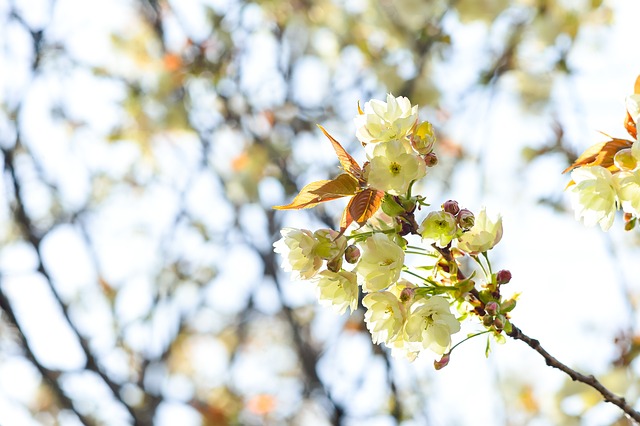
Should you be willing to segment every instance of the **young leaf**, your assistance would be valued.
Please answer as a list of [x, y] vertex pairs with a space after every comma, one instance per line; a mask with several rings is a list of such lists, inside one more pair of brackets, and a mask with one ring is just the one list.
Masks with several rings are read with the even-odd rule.
[[358, 181], [350, 175], [344, 173], [332, 180], [324, 180], [313, 182], [305, 186], [289, 205], [276, 206], [272, 207], [277, 210], [298, 209], [310, 208], [315, 206], [320, 203], [355, 194], [358, 188]]
[[381, 204], [384, 193], [385, 192], [369, 188], [357, 193], [348, 205], [349, 213], [355, 222], [362, 226], [379, 208]]
[[613, 160], [616, 153], [621, 150], [632, 146], [633, 142], [628, 140], [612, 138], [611, 140], [597, 144], [589, 148], [570, 166], [562, 172], [565, 173], [581, 166], [594, 166], [599, 165], [606, 168], [613, 166]]
[[359, 165], [351, 155], [342, 147], [340, 143], [336, 140], [320, 125], [317, 125], [320, 129], [331, 142], [336, 153], [340, 163], [343, 169], [352, 176], [362, 183], [365, 183], [362, 175], [362, 170]]

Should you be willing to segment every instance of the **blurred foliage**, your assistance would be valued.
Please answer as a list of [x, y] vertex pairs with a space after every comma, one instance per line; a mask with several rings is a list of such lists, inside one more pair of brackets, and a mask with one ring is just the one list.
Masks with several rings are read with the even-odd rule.
[[[408, 97], [434, 119], [445, 156], [466, 157], [465, 143], [446, 126], [468, 93], [505, 87], [520, 100], [523, 113], [535, 115], [550, 102], [556, 80], [572, 73], [570, 54], [585, 27], [607, 26], [614, 19], [608, 2], [600, 0], [441, 0], [357, 1], [337, 0], [191, 1], [136, 0], [115, 2], [41, 1], [38, 6], [11, 0], [0, 4], [0, 140], [4, 165], [0, 234], [0, 363], [9, 367], [28, 365], [26, 377], [38, 377], [26, 396], [13, 396], [11, 386], [1, 386], [1, 397], [12, 404], [12, 413], [47, 424], [133, 424], [161, 424], [171, 407], [183, 421], [213, 425], [242, 424], [339, 424], [379, 417], [393, 423], [411, 419], [421, 424], [429, 421], [416, 389], [425, 386], [416, 377], [410, 383], [393, 380], [389, 355], [373, 345], [358, 363], [382, 369], [375, 385], [382, 388], [365, 404], [352, 396], [371, 384], [360, 367], [335, 366], [330, 374], [325, 367], [340, 362], [340, 347], [369, 338], [356, 317], [334, 324], [334, 333], [320, 332], [324, 320], [305, 290], [289, 288], [286, 277], [278, 275], [271, 243], [288, 216], [275, 215], [270, 206], [289, 200], [309, 176], [324, 178], [335, 173], [335, 161], [324, 155], [315, 123], [322, 122], [335, 134], [348, 134], [356, 103], [387, 92]], [[544, 414], [528, 385], [522, 384], [506, 415], [519, 425]], [[37, 326], [49, 333], [66, 333], [70, 362], [60, 362], [31, 330]], [[532, 156], [561, 151], [570, 160], [573, 152], [565, 147], [561, 129], [556, 127], [557, 143], [553, 149], [534, 151]], [[335, 211], [320, 209], [320, 216], [308, 218], [335, 227]], [[454, 86], [449, 77], [454, 70], [460, 73]], [[626, 355], [639, 353], [634, 342]]]

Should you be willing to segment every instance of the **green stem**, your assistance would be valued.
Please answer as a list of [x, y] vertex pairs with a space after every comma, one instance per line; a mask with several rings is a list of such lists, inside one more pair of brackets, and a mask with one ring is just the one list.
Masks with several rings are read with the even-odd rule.
[[405, 267], [403, 270], [404, 272], [413, 276], [417, 278], [434, 286], [439, 287], [439, 285], [433, 280], [429, 278], [423, 277], [409, 270]]
[[448, 352], [450, 354], [456, 347], [470, 339], [484, 334], [492, 332], [491, 330], [485, 330], [468, 336], [464, 339], [453, 346]]
[[430, 254], [428, 253], [418, 251], [408, 250], [407, 250], [406, 249], [405, 254], [415, 254], [425, 256], [430, 256]]
[[471, 255], [471, 258], [480, 266], [483, 271], [483, 272], [485, 275], [486, 278], [487, 276], [487, 272], [484, 266], [480, 260], [477, 255]]
[[490, 261], [488, 255], [489, 254], [485, 251], [486, 252], [482, 252], [482, 254], [486, 260], [488, 267], [490, 276], [488, 277], [492, 277], [492, 269]]
[[430, 254], [431, 252], [431, 251], [423, 247], [410, 245], [407, 245], [407, 249], [408, 248], [416, 250], [420, 250], [426, 252]]

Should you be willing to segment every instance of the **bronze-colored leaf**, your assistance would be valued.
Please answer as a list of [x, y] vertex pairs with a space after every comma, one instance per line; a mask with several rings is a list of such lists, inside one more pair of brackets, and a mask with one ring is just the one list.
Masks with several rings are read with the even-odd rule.
[[332, 180], [324, 180], [313, 182], [305, 186], [289, 205], [276, 206], [272, 207], [277, 210], [300, 209], [311, 208], [322, 202], [328, 201], [355, 194], [358, 188], [358, 181], [353, 177], [344, 173]]
[[612, 138], [611, 140], [597, 144], [589, 148], [570, 166], [562, 172], [565, 173], [581, 166], [594, 166], [598, 165], [607, 168], [613, 166], [613, 160], [616, 153], [621, 150], [632, 146], [633, 142], [628, 140]]
[[356, 194], [348, 205], [349, 213], [353, 221], [362, 226], [380, 207], [384, 195], [384, 191], [368, 188]]
[[384, 195], [383, 191], [368, 188], [360, 192], [351, 198], [343, 213], [340, 225], [340, 235], [342, 235], [345, 231], [354, 221], [361, 226], [365, 224], [368, 219], [380, 208]]
[[344, 170], [359, 181], [359, 182], [364, 183], [362, 170], [359, 165], [351, 155], [342, 147], [340, 143], [336, 140], [320, 125], [317, 125], [325, 135], [331, 142], [341, 165]]

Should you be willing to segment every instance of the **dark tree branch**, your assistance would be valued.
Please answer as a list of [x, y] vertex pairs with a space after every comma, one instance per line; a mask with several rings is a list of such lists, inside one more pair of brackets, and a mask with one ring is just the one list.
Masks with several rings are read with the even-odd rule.
[[16, 141], [16, 149], [2, 149], [5, 170], [9, 176], [14, 198], [14, 205], [12, 210], [13, 218], [20, 227], [24, 237], [31, 245], [37, 254], [38, 260], [37, 270], [45, 279], [57, 303], [61, 309], [64, 319], [78, 340], [86, 359], [86, 368], [98, 374], [111, 391], [116, 400], [120, 402], [127, 410], [133, 419], [135, 425], [142, 426], [146, 424], [140, 422], [133, 408], [124, 401], [121, 394], [121, 386], [112, 380], [100, 366], [90, 347], [88, 340], [81, 334], [71, 319], [68, 305], [63, 301], [54, 284], [51, 276], [44, 264], [41, 249], [42, 236], [37, 230], [31, 219], [26, 212], [22, 196], [21, 186], [17, 176], [14, 160], [15, 151], [20, 145], [19, 134]]
[[587, 376], [577, 372], [559, 361], [545, 350], [540, 344], [538, 340], [531, 338], [523, 333], [521, 330], [512, 324], [512, 330], [508, 335], [514, 339], [522, 341], [541, 355], [545, 360], [547, 365], [560, 370], [567, 374], [573, 381], [578, 381], [583, 383], [599, 392], [603, 397], [606, 402], [609, 402], [619, 407], [622, 411], [636, 422], [640, 424], [640, 413], [632, 408], [623, 397], [617, 396], [605, 387], [592, 375]]
[[67, 409], [73, 412], [84, 425], [97, 425], [97, 422], [78, 411], [73, 404], [72, 400], [62, 389], [58, 380], [60, 372], [48, 369], [42, 365], [35, 355], [14, 313], [11, 303], [0, 286], [0, 308], [4, 313], [9, 323], [16, 328], [18, 338], [25, 353], [26, 358], [34, 365], [41, 375], [44, 381], [54, 393], [63, 408]]

